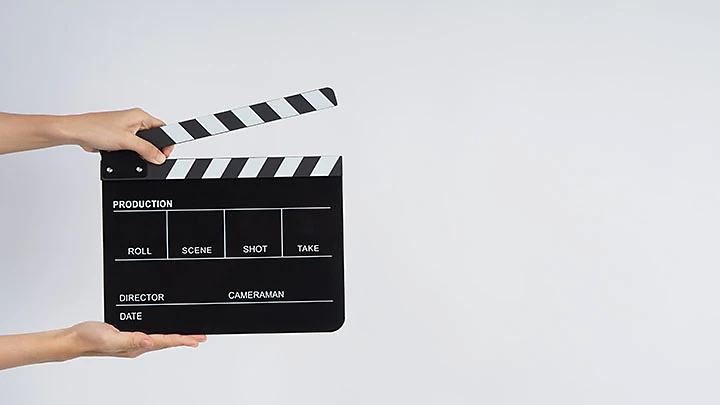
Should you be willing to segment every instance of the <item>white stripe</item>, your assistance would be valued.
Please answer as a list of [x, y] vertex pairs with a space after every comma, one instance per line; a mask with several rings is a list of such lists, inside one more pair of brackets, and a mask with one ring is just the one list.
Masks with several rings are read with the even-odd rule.
[[193, 164], [196, 159], [178, 159], [172, 167], [166, 178], [169, 179], [184, 179], [188, 173]]
[[327, 98], [318, 90], [315, 90], [301, 94], [316, 110], [319, 110], [327, 108], [334, 107], [333, 103]]
[[275, 175], [275, 177], [290, 177], [294, 174], [297, 169], [303, 158], [301, 157], [286, 157], [282, 162]]
[[166, 258], [170, 259], [169, 258], [169, 213], [170, 212], [166, 211], [166, 235], [165, 233], [166, 239]]
[[290, 304], [331, 303], [335, 300], [304, 300], [282, 301], [279, 300], [275, 301], [234, 301], [212, 302], [200, 302], [178, 303], [160, 303], [138, 304], [116, 304], [116, 307], [143, 307], [166, 306], [193, 306], [216, 305], [247, 305], [270, 304]]
[[328, 206], [304, 206], [302, 207], [263, 207], [241, 208], [217, 208], [203, 209], [204, 208], [191, 209], [120, 209], [113, 210], [113, 212], [127, 212], [131, 213], [136, 212], [164, 212], [168, 211], [185, 212], [191, 212], [220, 211], [224, 210], [229, 211], [266, 211], [289, 210], [326, 210], [332, 208]]
[[233, 109], [232, 112], [244, 123], [246, 127], [248, 127], [264, 123], [264, 122], [251, 108], [246, 106], [247, 107], [242, 107], [237, 109]]
[[179, 143], [195, 139], [178, 123], [174, 123], [161, 128], [175, 143]]
[[197, 121], [212, 135], [218, 134], [229, 131], [214, 115], [207, 115], [202, 117], [197, 118]]
[[338, 158], [337, 156], [322, 156], [316, 165], [311, 174], [311, 176], [328, 176], [337, 162]]
[[183, 257], [161, 258], [139, 258], [117, 259], [113, 260], [117, 262], [129, 262], [152, 261], [178, 261], [201, 260], [244, 260], [267, 259], [304, 259], [327, 258], [332, 258], [332, 255], [307, 255], [305, 256], [244, 256], [240, 257], [236, 256], [224, 257]]
[[209, 179], [207, 178], [213, 179], [220, 178], [228, 165], [231, 159], [229, 158], [216, 158], [218, 159], [213, 159], [205, 172], [202, 177], [204, 179]]
[[243, 167], [238, 177], [240, 178], [247, 177], [256, 177], [264, 164], [266, 159], [265, 157], [260, 157], [256, 158], [250, 158]]
[[266, 103], [282, 118], [287, 118], [293, 116], [299, 115], [299, 113], [283, 98], [279, 99], [275, 99]]

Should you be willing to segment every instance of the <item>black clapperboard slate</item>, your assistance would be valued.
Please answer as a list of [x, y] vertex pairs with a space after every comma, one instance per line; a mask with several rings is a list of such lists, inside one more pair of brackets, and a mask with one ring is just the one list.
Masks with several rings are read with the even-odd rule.
[[[222, 157], [187, 159], [169, 159], [162, 165], [149, 164], [132, 151], [103, 152], [101, 160], [105, 321], [123, 331], [141, 331], [146, 333], [223, 334], [325, 332], [337, 331], [344, 322], [342, 156]], [[337, 106], [335, 94], [329, 87], [138, 132], [139, 136], [160, 148]]]

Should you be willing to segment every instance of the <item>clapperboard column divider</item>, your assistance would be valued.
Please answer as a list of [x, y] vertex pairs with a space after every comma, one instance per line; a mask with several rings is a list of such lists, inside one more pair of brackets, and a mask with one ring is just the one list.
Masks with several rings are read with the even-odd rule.
[[166, 258], [168, 259], [170, 258], [169, 241], [169, 211], [165, 210], [165, 222], [166, 228], [165, 232], [166, 252]]

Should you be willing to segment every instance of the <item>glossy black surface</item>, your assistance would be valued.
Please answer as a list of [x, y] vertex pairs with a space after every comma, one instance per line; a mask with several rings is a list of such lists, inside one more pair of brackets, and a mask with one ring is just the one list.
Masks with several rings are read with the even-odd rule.
[[[342, 176], [323, 177], [156, 180], [139, 179], [103, 181], [103, 220], [105, 321], [122, 330], [152, 333], [215, 334], [326, 332], [337, 330], [344, 321], [344, 290]], [[113, 210], [113, 201], [129, 201], [133, 200], [172, 200], [172, 209], [142, 209], [137, 212]], [[131, 302], [120, 300], [120, 294], [163, 294], [163, 300], [155, 302]], [[250, 292], [251, 298], [230, 298], [229, 293]], [[269, 298], [252, 298], [254, 291], [271, 293]], [[272, 292], [283, 291], [284, 297], [272, 297]]]

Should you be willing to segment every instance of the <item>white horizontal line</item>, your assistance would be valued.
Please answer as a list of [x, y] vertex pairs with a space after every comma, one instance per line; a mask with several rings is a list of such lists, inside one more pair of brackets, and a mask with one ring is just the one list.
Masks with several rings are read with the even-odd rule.
[[186, 303], [160, 303], [138, 304], [116, 304], [115, 307], [141, 307], [164, 306], [192, 306], [215, 305], [236, 305], [259, 304], [293, 304], [316, 303], [331, 303], [335, 300], [298, 300], [296, 301], [240, 301], [218, 302], [208, 302]]
[[331, 207], [319, 206], [317, 207], [285, 207], [281, 209], [288, 210], [314, 210], [331, 209]]
[[113, 210], [113, 212], [167, 212], [178, 211], [182, 212], [203, 211], [252, 211], [275, 210], [312, 210], [331, 209], [331, 207], [265, 207], [261, 208], [214, 208], [206, 209], [202, 208], [196, 209], [140, 209], [118, 210]]
[[294, 259], [317, 258], [331, 258], [333, 255], [308, 255], [304, 256], [256, 256], [234, 257], [198, 257], [176, 258], [116, 258], [115, 261], [125, 261], [129, 262], [136, 261], [156, 261], [179, 260], [232, 260], [239, 259], [237, 260], [254, 259]]

